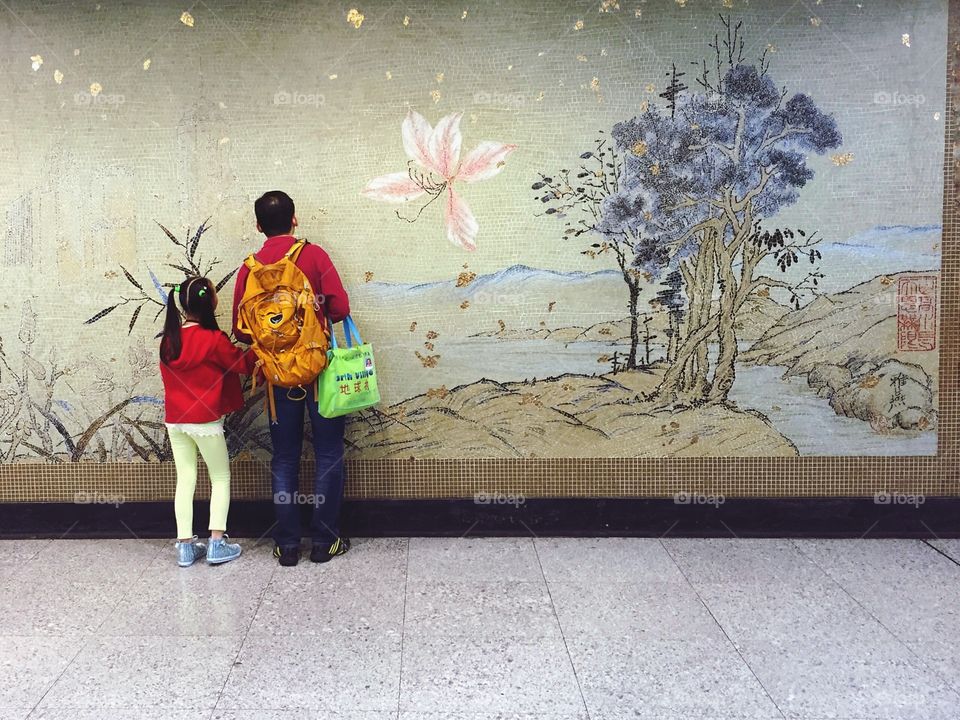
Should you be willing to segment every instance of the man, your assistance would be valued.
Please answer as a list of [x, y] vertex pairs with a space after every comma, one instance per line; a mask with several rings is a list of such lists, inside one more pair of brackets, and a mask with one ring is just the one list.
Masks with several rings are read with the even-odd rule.
[[[294, 566], [299, 562], [301, 535], [298, 495], [305, 409], [310, 418], [316, 466], [312, 520], [310, 530], [313, 542], [310, 558], [313, 562], [325, 562], [350, 550], [349, 539], [339, 536], [339, 521], [344, 485], [344, 418], [327, 419], [320, 415], [311, 389], [273, 387], [277, 421], [270, 424], [273, 453], [271, 463], [272, 487], [276, 520], [274, 554], [281, 566]], [[279, 261], [296, 241], [293, 233], [298, 224], [293, 200], [283, 191], [269, 191], [255, 202], [256, 228], [266, 236], [264, 244], [255, 254], [258, 261], [265, 264]], [[349, 300], [338, 274], [327, 253], [317, 245], [307, 243], [296, 258], [296, 265], [306, 276], [317, 299], [316, 305], [318, 316], [326, 315], [332, 323], [342, 321], [349, 313]], [[248, 273], [247, 265], [241, 265], [237, 275], [233, 306], [233, 331], [237, 340], [249, 344], [251, 339], [237, 329], [238, 306], [244, 294]]]

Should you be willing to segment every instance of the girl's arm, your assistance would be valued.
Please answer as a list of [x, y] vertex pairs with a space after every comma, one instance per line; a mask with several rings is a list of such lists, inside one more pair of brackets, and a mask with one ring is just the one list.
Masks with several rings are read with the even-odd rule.
[[257, 359], [252, 349], [244, 350], [232, 344], [225, 333], [220, 332], [211, 353], [210, 360], [226, 371], [247, 375], [251, 374]]
[[233, 300], [232, 313], [232, 326], [234, 337], [239, 341], [248, 345], [252, 344], [252, 339], [243, 333], [238, 328], [238, 318], [239, 306], [244, 294], [246, 281], [249, 271], [245, 264], [241, 264], [237, 274]]

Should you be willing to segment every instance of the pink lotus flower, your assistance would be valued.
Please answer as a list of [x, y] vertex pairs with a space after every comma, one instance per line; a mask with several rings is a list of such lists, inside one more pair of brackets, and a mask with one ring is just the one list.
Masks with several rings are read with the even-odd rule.
[[475, 240], [479, 227], [474, 215], [466, 203], [453, 189], [455, 180], [470, 183], [491, 178], [500, 172], [507, 156], [518, 146], [489, 141], [482, 141], [460, 161], [462, 138], [459, 126], [463, 112], [443, 116], [434, 128], [417, 112], [410, 110], [402, 124], [402, 137], [404, 149], [409, 159], [407, 171], [388, 174], [372, 179], [361, 192], [363, 196], [384, 202], [397, 203], [409, 202], [426, 194], [432, 197], [419, 211], [440, 197], [445, 196], [444, 220], [448, 240], [470, 252], [476, 249]]

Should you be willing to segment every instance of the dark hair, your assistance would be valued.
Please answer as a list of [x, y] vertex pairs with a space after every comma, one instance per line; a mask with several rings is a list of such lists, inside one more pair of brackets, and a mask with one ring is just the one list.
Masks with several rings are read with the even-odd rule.
[[289, 233], [292, 227], [295, 208], [293, 200], [283, 191], [273, 190], [265, 193], [255, 201], [255, 212], [256, 218], [262, 232], [269, 237]]
[[178, 300], [185, 313], [195, 319], [202, 328], [213, 330], [219, 330], [213, 307], [214, 286], [209, 279], [196, 276], [192, 276], [187, 278], [178, 286], [168, 292], [165, 321], [160, 346], [160, 356], [163, 363], [167, 364], [179, 358], [182, 350], [181, 327], [182, 321], [180, 313], [174, 301], [174, 294], [179, 287]]

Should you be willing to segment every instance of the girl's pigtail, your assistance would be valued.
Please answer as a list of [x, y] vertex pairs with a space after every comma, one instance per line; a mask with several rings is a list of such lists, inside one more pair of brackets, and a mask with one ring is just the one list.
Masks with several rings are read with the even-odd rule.
[[191, 312], [196, 318], [199, 325], [204, 328], [210, 330], [220, 330], [219, 326], [215, 316], [215, 311], [213, 305], [214, 286], [210, 280], [206, 278], [200, 278], [199, 282], [194, 285], [197, 287], [196, 296], [190, 300]]
[[174, 294], [177, 288], [172, 288], [168, 294], [165, 321], [160, 348], [161, 361], [167, 365], [179, 357], [182, 349], [181, 334], [181, 318], [174, 299]]

